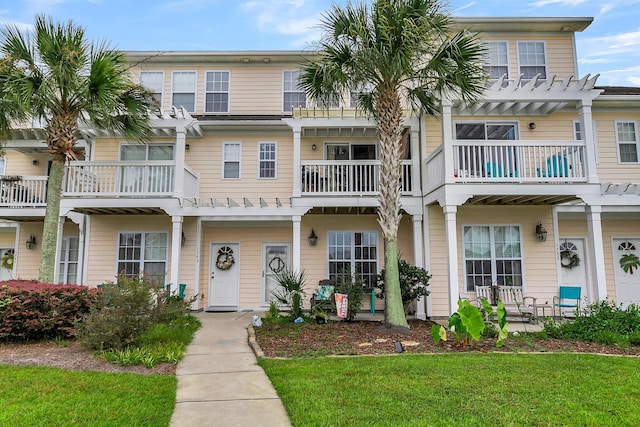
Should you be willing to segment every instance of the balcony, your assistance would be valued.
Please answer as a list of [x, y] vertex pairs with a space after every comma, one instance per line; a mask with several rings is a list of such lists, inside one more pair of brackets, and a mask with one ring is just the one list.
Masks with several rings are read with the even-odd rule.
[[[144, 198], [173, 197], [177, 194], [175, 173], [176, 166], [174, 161], [147, 161], [143, 162], [129, 161], [71, 161], [67, 166], [63, 184], [63, 197], [117, 197]], [[184, 166], [184, 191], [180, 196], [191, 197], [198, 197], [198, 176], [191, 168]]]
[[450, 165], [453, 172], [452, 183], [533, 183], [550, 184], [587, 183], [587, 176], [585, 166], [586, 147], [584, 141], [525, 141], [521, 140], [497, 141], [483, 141], [453, 140], [452, 145], [452, 158], [446, 160], [442, 145], [432, 153], [426, 161], [427, 181], [429, 191], [445, 183], [445, 171]]
[[[301, 161], [302, 171], [302, 178], [301, 195], [306, 196], [377, 196], [379, 189], [380, 160], [345, 161], [325, 160], [312, 160], [310, 161]], [[409, 195], [413, 191], [412, 168], [411, 160], [403, 160], [401, 174], [401, 191], [403, 195]]]
[[48, 176], [11, 176], [5, 175], [0, 177], [0, 208], [19, 208], [32, 207], [37, 208], [46, 206], [46, 197]]

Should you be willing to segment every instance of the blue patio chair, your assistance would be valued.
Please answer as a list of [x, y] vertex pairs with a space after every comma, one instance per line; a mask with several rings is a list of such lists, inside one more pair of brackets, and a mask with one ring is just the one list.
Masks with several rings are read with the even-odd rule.
[[485, 166], [486, 173], [486, 177], [493, 177], [495, 178], [504, 177], [504, 175], [502, 165], [494, 162], [487, 162]]
[[553, 155], [547, 159], [547, 170], [546, 172], [548, 177], [569, 177], [569, 168], [568, 161], [567, 157], [559, 155]]
[[562, 309], [573, 309], [574, 313], [579, 309], [581, 294], [581, 286], [559, 286], [559, 295], [553, 297], [553, 303], [554, 317], [555, 315], [556, 306], [558, 309], [559, 316], [562, 316]]

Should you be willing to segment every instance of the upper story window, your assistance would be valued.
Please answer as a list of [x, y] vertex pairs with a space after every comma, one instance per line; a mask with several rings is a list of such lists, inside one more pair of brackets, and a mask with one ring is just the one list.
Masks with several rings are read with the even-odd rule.
[[195, 71], [178, 71], [173, 72], [172, 93], [172, 105], [176, 107], [184, 107], [187, 111], [191, 113], [195, 112], [196, 94], [196, 79], [197, 75]]
[[295, 108], [300, 107], [306, 107], [306, 95], [300, 88], [298, 84], [299, 78], [299, 70], [285, 70], [283, 73], [283, 111], [291, 111]]
[[637, 123], [636, 121], [616, 121], [616, 138], [618, 150], [619, 162], [622, 163], [639, 163], [639, 158], [638, 154], [640, 150]]
[[486, 64], [484, 68], [489, 76], [489, 78], [495, 80], [500, 78], [505, 74], [507, 78], [509, 77], [508, 68], [508, 46], [506, 41], [493, 41], [485, 43], [487, 51], [486, 56]]
[[328, 100], [316, 100], [316, 106], [319, 108], [340, 108], [341, 104], [341, 97], [337, 96], [333, 96], [335, 97], [332, 97]]
[[205, 77], [205, 113], [225, 113], [229, 112], [229, 98], [230, 76], [230, 72], [226, 71], [207, 71]]
[[531, 79], [539, 74], [541, 79], [547, 79], [547, 68], [545, 43], [540, 41], [521, 41], [517, 43], [518, 49], [519, 72], [522, 74], [524, 79]]
[[258, 167], [259, 171], [259, 178], [276, 178], [276, 142], [259, 142], [259, 163]]
[[237, 142], [225, 142], [223, 145], [223, 179], [240, 179], [241, 154], [241, 143]]
[[151, 92], [158, 103], [160, 108], [162, 108], [162, 100], [164, 80], [164, 72], [160, 71], [141, 71], [140, 74], [140, 84], [147, 88]]

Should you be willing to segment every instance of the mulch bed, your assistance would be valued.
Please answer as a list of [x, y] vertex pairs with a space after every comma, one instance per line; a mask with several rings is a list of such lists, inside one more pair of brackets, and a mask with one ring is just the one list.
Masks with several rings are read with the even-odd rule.
[[384, 328], [380, 322], [372, 321], [362, 321], [348, 322], [338, 321], [325, 324], [306, 323], [274, 324], [255, 328], [256, 340], [265, 357], [279, 357], [283, 358], [349, 355], [375, 355], [396, 353], [396, 342], [401, 342], [405, 352], [414, 353], [486, 352], [490, 351], [507, 352], [574, 352], [640, 356], [640, 347], [630, 347], [626, 348], [576, 341], [549, 339], [542, 339], [532, 334], [521, 333], [510, 336], [502, 347], [496, 347], [496, 338], [486, 338], [467, 347], [457, 346], [452, 339], [435, 345], [431, 333], [432, 321], [411, 320], [409, 334], [399, 333]]

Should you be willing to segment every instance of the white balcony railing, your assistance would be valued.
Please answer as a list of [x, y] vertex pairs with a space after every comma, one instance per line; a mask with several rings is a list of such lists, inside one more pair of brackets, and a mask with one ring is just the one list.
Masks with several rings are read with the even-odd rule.
[[439, 146], [426, 161], [427, 179], [427, 192], [444, 182], [447, 161], [453, 164], [453, 182], [482, 183], [511, 182], [526, 183], [580, 183], [587, 182], [585, 166], [585, 141], [525, 141], [521, 140], [501, 141], [478, 141], [456, 140], [452, 142], [453, 159], [445, 159], [445, 151]]
[[65, 196], [117, 196], [121, 197], [132, 196], [138, 197], [151, 196], [171, 196], [174, 191], [174, 181], [175, 163], [170, 161], [148, 161], [144, 162], [124, 161], [111, 162], [99, 161], [73, 161], [68, 164], [65, 175], [63, 186], [63, 192]]
[[[356, 161], [312, 160], [301, 162], [302, 168], [302, 195], [377, 195], [379, 191], [380, 160]], [[412, 192], [412, 165], [410, 160], [406, 160], [402, 162], [401, 177], [401, 191], [406, 194]]]
[[48, 176], [5, 176], [0, 176], [0, 207], [42, 207], [46, 206], [46, 197]]

